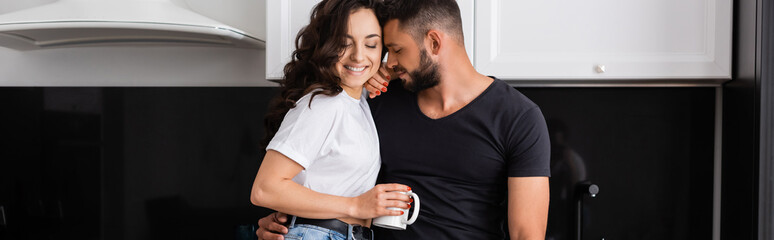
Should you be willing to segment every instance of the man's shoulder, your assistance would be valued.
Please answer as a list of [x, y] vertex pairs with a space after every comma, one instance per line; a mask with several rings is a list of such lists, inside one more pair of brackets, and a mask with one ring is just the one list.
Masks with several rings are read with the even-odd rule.
[[495, 77], [492, 77], [494, 80], [486, 96], [487, 105], [497, 109], [499, 111], [507, 111], [517, 115], [539, 107], [533, 101], [516, 89], [503, 81]]
[[398, 102], [409, 100], [412, 93], [405, 88], [401, 80], [397, 79], [389, 82], [388, 91], [383, 93], [377, 97], [367, 100], [372, 109], [379, 106], [383, 104], [396, 104], [401, 105], [403, 104]]

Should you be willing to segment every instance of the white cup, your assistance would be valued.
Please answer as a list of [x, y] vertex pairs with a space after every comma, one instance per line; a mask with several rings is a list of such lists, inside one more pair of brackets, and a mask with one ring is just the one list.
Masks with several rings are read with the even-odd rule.
[[419, 214], [420, 204], [420, 200], [417, 194], [416, 194], [411, 191], [406, 192], [398, 192], [403, 194], [410, 195], [414, 200], [414, 210], [410, 219], [408, 219], [409, 209], [389, 208], [387, 209], [394, 210], [399, 210], [404, 212], [404, 215], [394, 216], [384, 216], [378, 217], [373, 219], [373, 225], [384, 228], [395, 230], [405, 230], [407, 226], [413, 224], [416, 220]]

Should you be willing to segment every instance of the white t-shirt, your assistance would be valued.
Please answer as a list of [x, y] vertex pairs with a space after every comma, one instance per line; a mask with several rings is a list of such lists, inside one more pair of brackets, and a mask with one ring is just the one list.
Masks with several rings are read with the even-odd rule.
[[357, 196], [369, 190], [374, 186], [380, 167], [380, 157], [378, 137], [365, 94], [358, 100], [351, 97], [343, 91], [335, 96], [329, 96], [321, 94], [316, 95], [309, 104], [312, 93], [307, 94], [298, 100], [295, 107], [289, 110], [276, 134], [270, 142], [267, 148], [281, 153], [301, 165], [304, 169], [292, 180], [316, 192], [340, 196], [351, 197]]

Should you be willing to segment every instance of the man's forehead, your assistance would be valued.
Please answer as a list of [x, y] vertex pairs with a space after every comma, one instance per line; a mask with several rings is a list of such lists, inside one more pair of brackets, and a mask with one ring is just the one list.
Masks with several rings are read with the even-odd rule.
[[399, 20], [395, 19], [391, 19], [393, 20], [389, 20], [385, 23], [384, 28], [385, 32], [401, 31], [400, 30], [400, 24]]
[[387, 21], [384, 26], [383, 33], [385, 41], [385, 46], [390, 47], [391, 45], [395, 45], [398, 38], [403, 37], [408, 34], [400, 28], [400, 23], [398, 19], [393, 19], [388, 21]]

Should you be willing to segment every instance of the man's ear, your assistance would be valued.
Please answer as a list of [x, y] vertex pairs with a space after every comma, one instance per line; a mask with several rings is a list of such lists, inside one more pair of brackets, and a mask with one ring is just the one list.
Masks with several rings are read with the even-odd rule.
[[438, 55], [442, 46], [443, 43], [442, 38], [442, 34], [439, 30], [430, 29], [426, 35], [426, 47], [432, 55]]

